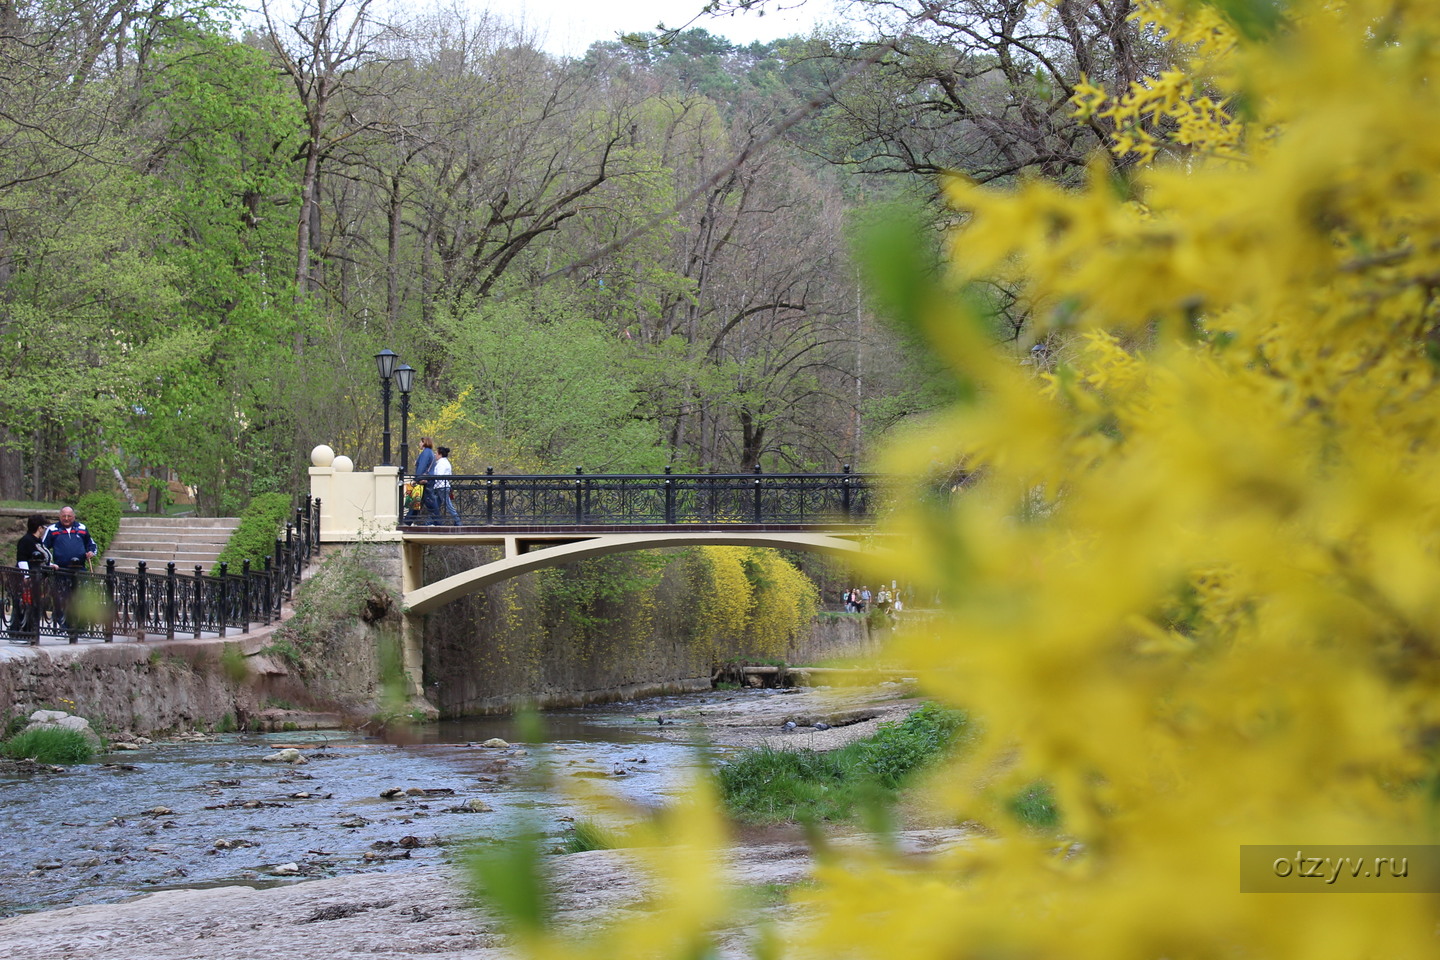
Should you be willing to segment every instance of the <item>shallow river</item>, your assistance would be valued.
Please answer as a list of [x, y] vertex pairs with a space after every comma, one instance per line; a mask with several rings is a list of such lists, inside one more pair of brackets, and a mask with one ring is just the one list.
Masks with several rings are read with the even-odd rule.
[[[507, 718], [452, 721], [414, 730], [411, 742], [402, 745], [340, 732], [218, 735], [201, 742], [158, 742], [137, 752], [112, 753], [60, 773], [26, 774], [0, 772], [0, 828], [7, 854], [0, 858], [0, 915], [120, 899], [155, 890], [234, 884], [265, 886], [317, 877], [406, 868], [446, 857], [465, 841], [498, 840], [530, 824], [561, 842], [572, 820], [588, 817], [560, 788], [566, 783], [597, 782], [641, 809], [657, 806], [680, 791], [688, 774], [704, 761], [693, 745], [657, 738], [656, 716], [736, 692], [656, 699], [543, 715], [545, 743], [520, 744], [515, 722]], [[304, 766], [262, 762], [282, 746], [298, 746], [309, 760]], [[516, 744], [509, 750], [477, 746], [494, 736]], [[380, 794], [395, 788], [412, 792], [387, 799]]]

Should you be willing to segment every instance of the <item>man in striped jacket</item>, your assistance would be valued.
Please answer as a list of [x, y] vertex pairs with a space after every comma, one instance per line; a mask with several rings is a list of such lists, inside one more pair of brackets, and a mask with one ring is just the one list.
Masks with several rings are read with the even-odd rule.
[[[52, 555], [52, 565], [63, 572], [57, 579], [57, 626], [63, 629], [70, 629], [68, 613], [69, 600], [73, 591], [75, 580], [74, 573], [84, 568], [87, 562], [97, 554], [98, 548], [84, 524], [77, 520], [71, 506], [63, 506], [60, 512], [58, 522], [47, 527], [41, 543]], [[71, 642], [76, 642], [72, 631]]]

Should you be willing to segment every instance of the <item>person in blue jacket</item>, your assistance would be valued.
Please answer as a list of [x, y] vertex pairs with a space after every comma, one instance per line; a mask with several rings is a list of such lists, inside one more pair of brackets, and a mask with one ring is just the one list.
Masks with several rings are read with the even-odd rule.
[[67, 629], [67, 607], [75, 582], [74, 574], [85, 568], [86, 564], [98, 553], [98, 548], [84, 524], [76, 519], [74, 511], [70, 506], [63, 506], [59, 514], [59, 521], [47, 528], [41, 542], [43, 547], [50, 552], [53, 566], [63, 572], [56, 582], [57, 625]]
[[432, 438], [427, 437], [420, 438], [421, 450], [416, 460], [415, 481], [424, 485], [421, 509], [408, 511], [404, 521], [407, 525], [420, 522], [423, 515], [435, 513], [437, 509], [433, 484], [433, 470], [436, 459]]

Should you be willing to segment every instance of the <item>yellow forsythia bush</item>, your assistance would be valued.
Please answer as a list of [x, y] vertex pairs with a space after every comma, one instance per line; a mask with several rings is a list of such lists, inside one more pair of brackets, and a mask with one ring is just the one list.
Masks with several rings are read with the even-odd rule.
[[[949, 198], [965, 218], [950, 247], [958, 284], [997, 275], [1016, 287], [1062, 359], [1048, 371], [995, 350], [978, 302], [915, 279], [896, 299], [967, 388], [967, 399], [889, 455], [888, 470], [914, 477], [912, 495], [895, 520], [907, 581], [943, 602], [947, 615], [900, 639], [894, 657], [920, 671], [930, 693], [973, 712], [984, 734], [933, 783], [930, 799], [946, 821], [985, 823], [986, 838], [917, 861], [875, 851], [830, 854], [805, 898], [806, 919], [765, 942], [765, 956], [894, 958], [1348, 960], [1440, 957], [1434, 894], [1241, 893], [1241, 846], [1436, 842], [1435, 746], [1440, 728], [1440, 346], [1440, 5], [1379, 0], [1232, 0], [1212, 5], [1182, 2], [1141, 11], [1173, 45], [1174, 70], [1127, 91], [1077, 90], [1076, 113], [1116, 124], [1116, 151], [1142, 161], [1122, 179], [1100, 158], [1082, 190], [1033, 181], [1006, 193], [954, 179]], [[704, 865], [722, 840], [692, 826], [692, 856], [660, 858], [677, 911], [643, 915], [579, 946], [544, 939], [539, 954], [697, 956], [698, 925], [716, 923], [713, 871]], [[1058, 837], [1024, 832], [1004, 811], [1005, 798], [1040, 777], [1051, 783], [1063, 820]], [[954, 497], [935, 497], [935, 482], [960, 467], [979, 478]]]
[[696, 643], [704, 646], [716, 660], [756, 657], [783, 658], [790, 641], [807, 630], [819, 604], [815, 585], [797, 568], [774, 550], [734, 546], [706, 546], [697, 548], [690, 557], [689, 572], [698, 599], [693, 614]]

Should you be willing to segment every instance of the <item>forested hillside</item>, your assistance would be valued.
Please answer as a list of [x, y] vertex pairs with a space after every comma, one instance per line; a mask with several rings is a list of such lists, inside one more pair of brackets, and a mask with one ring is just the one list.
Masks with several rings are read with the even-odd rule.
[[[848, 249], [851, 232], [894, 204], [920, 205], [941, 219], [935, 172], [949, 165], [991, 180], [1031, 171], [1066, 179], [1097, 141], [1094, 126], [1077, 126], [1061, 112], [1087, 56], [1123, 74], [1137, 62], [1125, 29], [1083, 24], [1046, 41], [1053, 63], [1017, 54], [1040, 21], [999, 10], [988, 48], [945, 20], [944, 7], [860, 6], [900, 20], [856, 27], [854, 33], [737, 47], [702, 30], [597, 43], [581, 59], [557, 60], [507, 23], [452, 7], [383, 14], [367, 0], [317, 0], [248, 12], [216, 0], [18, 2], [0, 3], [0, 427], [0, 499], [70, 497], [118, 467], [131, 477], [171, 469], [196, 489], [202, 513], [230, 513], [257, 491], [295, 488], [312, 444], [330, 442], [364, 468], [380, 459], [381, 411], [373, 354], [389, 346], [417, 370], [410, 432], [435, 432], [453, 447], [457, 472], [497, 470], [788, 470], [863, 465], [872, 442], [897, 422], [936, 407], [946, 391], [899, 335], [873, 321]], [[1014, 310], [997, 336], [1016, 336], [1024, 317]], [[890, 36], [883, 50], [862, 37]]]

